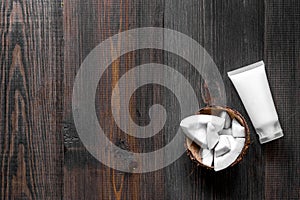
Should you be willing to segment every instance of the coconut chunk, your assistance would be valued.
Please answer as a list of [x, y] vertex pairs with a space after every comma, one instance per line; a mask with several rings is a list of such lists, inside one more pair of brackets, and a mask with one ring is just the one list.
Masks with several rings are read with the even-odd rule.
[[197, 129], [201, 126], [202, 126], [200, 122], [201, 122], [201, 118], [200, 115], [193, 115], [188, 117], [187, 117], [182, 120], [180, 124], [181, 128], [193, 129]]
[[216, 146], [214, 150], [215, 150], [216, 157], [217, 157], [221, 156], [230, 151], [230, 143], [228, 137], [228, 135], [220, 135], [218, 144]]
[[190, 129], [182, 128], [186, 136], [197, 144], [201, 147], [204, 148], [208, 148], [207, 141], [207, 134], [206, 129], [207, 131], [206, 125], [201, 124], [203, 125], [198, 128], [199, 129]]
[[209, 119], [211, 120], [209, 120], [205, 123], [210, 123], [214, 126], [215, 130], [216, 133], [224, 128], [225, 119], [223, 118], [217, 117], [219, 116], [210, 115], [201, 115], [204, 116], [206, 118], [208, 118], [208, 116], [212, 117]]
[[232, 128], [228, 128], [230, 129], [223, 129], [217, 133], [220, 135], [232, 135]]
[[238, 157], [242, 150], [244, 146], [245, 140], [245, 138], [235, 138], [231, 136], [227, 136], [230, 143], [231, 148], [230, 151], [222, 156], [217, 157], [216, 152], [214, 154], [214, 169], [215, 171], [219, 171], [224, 169], [230, 166]]
[[245, 137], [245, 128], [235, 119], [233, 119], [232, 122], [232, 135], [235, 137]]
[[220, 117], [224, 119], [225, 119], [224, 128], [226, 129], [230, 128], [231, 124], [231, 120], [232, 121], [229, 115], [226, 111], [222, 111], [219, 115], [219, 117]]
[[219, 141], [219, 137], [216, 127], [210, 122], [208, 122], [207, 125], [207, 145], [209, 150], [213, 149], [218, 142]]
[[199, 151], [199, 154], [202, 160], [202, 162], [203, 164], [208, 166], [211, 167], [213, 162], [213, 150], [205, 149], [201, 148]]
[[225, 119], [221, 118], [217, 116], [202, 114], [198, 115], [193, 115], [185, 118], [181, 121], [180, 125], [181, 127], [185, 127], [191, 129], [196, 129], [200, 127], [202, 123], [203, 124], [207, 124], [209, 122], [211, 122], [215, 127], [217, 131], [219, 131], [224, 128]]

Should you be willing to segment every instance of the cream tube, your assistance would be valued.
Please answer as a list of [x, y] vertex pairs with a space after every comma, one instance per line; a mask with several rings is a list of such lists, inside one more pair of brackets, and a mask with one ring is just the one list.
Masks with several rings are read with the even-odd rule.
[[283, 132], [280, 125], [272, 96], [266, 74], [264, 62], [262, 61], [255, 63], [241, 68], [227, 73], [235, 87], [242, 101], [259, 137], [260, 143], [262, 144], [274, 140], [283, 136]]

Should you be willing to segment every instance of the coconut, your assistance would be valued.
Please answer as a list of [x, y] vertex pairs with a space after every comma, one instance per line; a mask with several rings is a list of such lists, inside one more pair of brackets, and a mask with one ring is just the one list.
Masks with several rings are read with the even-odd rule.
[[208, 122], [207, 127], [207, 137], [206, 135], [207, 141], [207, 145], [209, 150], [212, 150], [216, 145], [219, 141], [219, 135], [216, 129], [212, 123], [210, 122]]
[[235, 138], [232, 136], [227, 136], [229, 140], [230, 144], [231, 147], [229, 152], [218, 157], [217, 152], [218, 151], [215, 151], [214, 156], [214, 169], [215, 171], [219, 171], [224, 169], [230, 166], [237, 158], [240, 154], [243, 148], [245, 142], [245, 138]]
[[217, 157], [221, 156], [225, 154], [231, 150], [231, 146], [230, 139], [229, 140], [230, 135], [220, 135], [219, 138], [219, 142], [215, 148], [214, 150], [215, 152], [216, 157]]
[[200, 114], [202, 115], [193, 115], [185, 118], [181, 121], [180, 126], [185, 129], [196, 129], [200, 128], [203, 124], [206, 124], [210, 122], [215, 128], [217, 132], [223, 129], [225, 121], [223, 118], [212, 115]]
[[194, 142], [201, 147], [205, 149], [208, 147], [207, 138], [207, 130], [206, 125], [202, 124], [204, 125], [200, 126], [196, 129], [194, 129], [182, 126], [183, 131], [187, 137], [193, 141]]
[[[181, 127], [186, 136], [203, 148], [207, 148], [211, 149], [217, 144], [219, 135], [218, 136], [218, 131], [222, 130], [223, 129], [225, 120], [222, 118], [216, 116], [210, 115], [193, 115], [183, 119], [180, 124]], [[206, 133], [209, 132], [209, 134]], [[206, 137], [209, 136], [209, 138]]]
[[[231, 167], [237, 164], [242, 160], [248, 149], [250, 144], [250, 134], [248, 126], [244, 118], [240, 113], [233, 109], [228, 107], [214, 106], [209, 106], [201, 109], [200, 110], [200, 111], [195, 114], [200, 115], [227, 116], [223, 114], [221, 115], [222, 112], [226, 111], [230, 117], [231, 121], [235, 120], [244, 128], [245, 136], [244, 140], [236, 140], [239, 141], [238, 148], [237, 150], [233, 150], [232, 153], [235, 156], [230, 156], [230, 151], [228, 152], [226, 157], [223, 158], [229, 157], [230, 159], [234, 158], [234, 160], [228, 160], [222, 167], [218, 167], [217, 171], [218, 170], [229, 167]], [[208, 157], [202, 158], [201, 156], [201, 152], [203, 155], [203, 148], [202, 148], [197, 144], [187, 137], [185, 141], [185, 145], [187, 153], [191, 160], [195, 162], [198, 165], [208, 169], [213, 170], [214, 166], [213, 165], [209, 165], [211, 157], [211, 153], [208, 159]], [[219, 165], [222, 161], [222, 157], [217, 157], [219, 158], [217, 161]], [[221, 129], [221, 133], [219, 132], [220, 136], [222, 133], [224, 134]], [[243, 141], [242, 148], [241, 145], [241, 141]], [[226, 131], [226, 136], [230, 131], [231, 133], [231, 130], [227, 133]], [[205, 152], [209, 152], [206, 149]], [[207, 153], [204, 155], [208, 155]], [[226, 155], [225, 153], [224, 156]], [[230, 162], [229, 164], [227, 163]]]
[[232, 135], [235, 137], [245, 137], [245, 129], [238, 121], [234, 119], [233, 121], [232, 119]]
[[211, 167], [213, 162], [214, 154], [213, 155], [213, 150], [206, 149], [202, 149], [202, 147], [199, 152], [200, 156], [202, 159], [202, 163], [206, 165], [206, 166], [210, 166]]
[[229, 115], [226, 111], [222, 111], [218, 116], [225, 119], [224, 129], [225, 128], [226, 129], [230, 128], [231, 124], [231, 120], [232, 121]]
[[229, 129], [223, 129], [217, 133], [220, 135], [232, 135], [232, 128], [227, 128]]

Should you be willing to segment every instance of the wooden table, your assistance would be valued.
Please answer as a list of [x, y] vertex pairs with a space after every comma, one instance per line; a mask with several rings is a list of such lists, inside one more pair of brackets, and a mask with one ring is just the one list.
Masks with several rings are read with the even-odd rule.
[[[194, 0], [187, 1], [173, 0], [72, 0], [68, 1], [38, 0], [19, 1], [1, 0], [0, 22], [1, 45], [0, 86], [0, 175], [1, 179], [0, 199], [176, 199], [300, 199], [300, 114], [299, 110], [300, 88], [300, 0], [250, 0], [246, 1]], [[75, 76], [82, 62], [92, 49], [104, 40], [122, 31], [141, 27], [160, 27], [172, 29], [188, 35], [204, 47], [214, 60], [223, 78], [227, 96], [227, 105], [236, 109], [245, 116], [251, 130], [251, 144], [248, 153], [240, 164], [217, 174], [195, 166], [185, 154], [170, 165], [157, 171], [142, 174], [126, 173], [106, 167], [90, 155], [79, 139], [74, 123], [72, 112], [72, 92]], [[161, 104], [166, 108], [168, 116], [164, 128], [152, 138], [138, 139], [121, 131], [115, 123], [111, 111], [111, 91], [122, 75], [136, 66], [147, 63], [163, 63], [177, 70], [189, 80], [199, 99], [200, 107], [212, 103], [212, 98], [207, 90], [205, 82], [187, 61], [171, 53], [156, 49], [144, 49], [127, 53], [114, 61], [105, 72], [99, 82], [96, 97], [96, 106], [100, 124], [105, 127], [107, 137], [119, 147], [135, 152], [150, 152], [164, 147], [174, 136], [179, 128], [180, 116], [180, 106], [174, 94], [163, 86], [152, 84], [141, 87], [133, 94], [130, 105], [131, 117], [140, 126], [149, 124], [148, 110], [152, 104]], [[228, 71], [264, 59], [271, 88], [285, 136], [275, 141], [261, 145], [245, 110], [234, 88], [226, 74]], [[109, 53], [118, 48], [117, 44], [112, 44]], [[116, 103], [123, 103], [121, 99]]]

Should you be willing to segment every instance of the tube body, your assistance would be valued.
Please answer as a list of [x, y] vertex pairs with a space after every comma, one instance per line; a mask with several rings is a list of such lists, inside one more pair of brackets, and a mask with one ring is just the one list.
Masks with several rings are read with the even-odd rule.
[[254, 126], [259, 138], [261, 144], [274, 140], [283, 136], [283, 132], [280, 125], [272, 96], [266, 74], [264, 62], [262, 61], [255, 63], [241, 68], [227, 73], [235, 87]]

